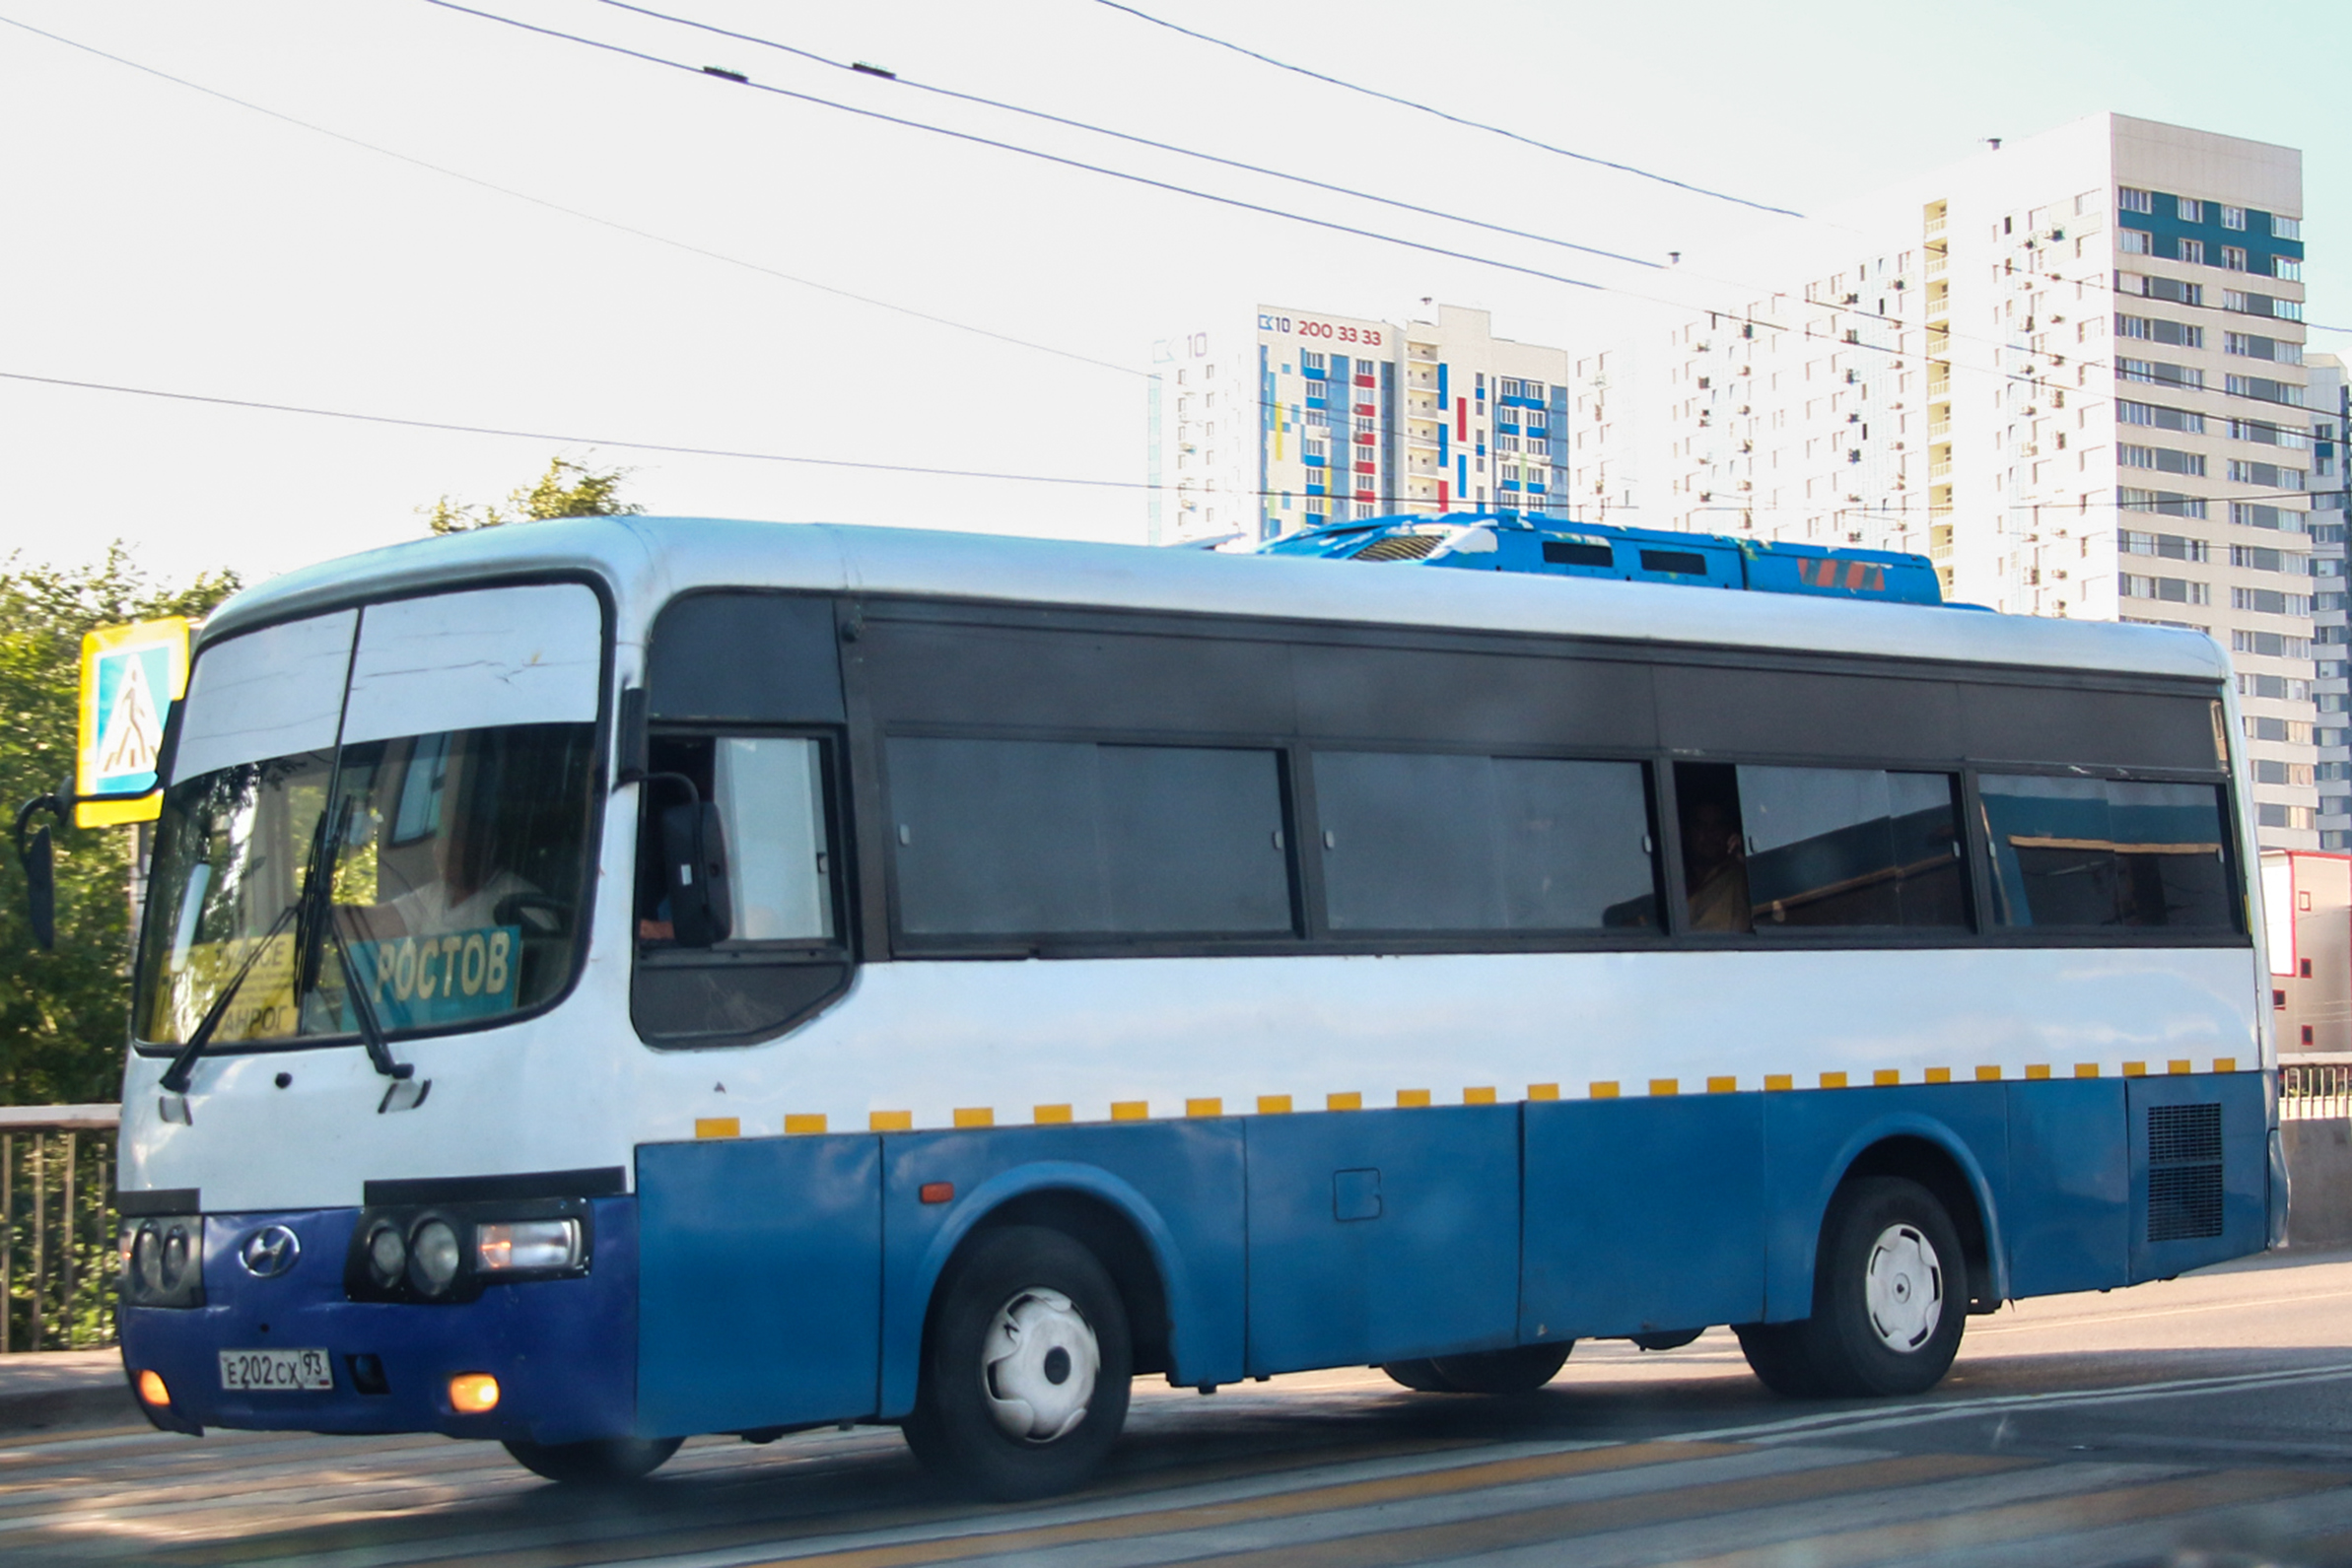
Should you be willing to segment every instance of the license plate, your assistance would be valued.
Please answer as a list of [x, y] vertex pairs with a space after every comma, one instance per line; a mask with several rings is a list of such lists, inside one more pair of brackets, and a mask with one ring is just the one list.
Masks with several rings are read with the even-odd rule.
[[334, 1387], [328, 1353], [322, 1349], [255, 1349], [219, 1351], [222, 1386], [227, 1391], [259, 1392], [328, 1391]]

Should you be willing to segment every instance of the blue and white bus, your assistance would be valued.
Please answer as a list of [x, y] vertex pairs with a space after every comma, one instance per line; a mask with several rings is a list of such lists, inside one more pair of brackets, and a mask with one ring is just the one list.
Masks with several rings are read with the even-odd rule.
[[2265, 1248], [2284, 1217], [2249, 813], [2227, 657], [2199, 635], [1883, 603], [857, 528], [617, 517], [537, 524], [408, 544], [286, 576], [239, 596], [205, 625], [172, 732], [137, 972], [121, 1138], [125, 1368], [158, 1426], [444, 1433], [499, 1441], [543, 1475], [591, 1480], [645, 1472], [689, 1436], [895, 1421], [923, 1461], [989, 1495], [1030, 1496], [1078, 1483], [1118, 1436], [1136, 1375], [1201, 1388], [1301, 1369], [1377, 1364], [1415, 1390], [1534, 1389], [1587, 1336], [1670, 1346], [1728, 1324], [1763, 1381], [1789, 1395], [1915, 1393], [1945, 1373], [1969, 1316], [2034, 1294], [2124, 1285]]

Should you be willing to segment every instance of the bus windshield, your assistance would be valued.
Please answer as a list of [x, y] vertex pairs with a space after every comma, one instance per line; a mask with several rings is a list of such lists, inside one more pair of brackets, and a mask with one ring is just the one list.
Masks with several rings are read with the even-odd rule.
[[[593, 725], [549, 723], [397, 737], [227, 767], [177, 784], [167, 794], [159, 829], [135, 1013], [143, 1042], [182, 1044], [230, 984], [238, 987], [212, 1036], [222, 1044], [350, 1035], [359, 1028], [349, 988], [360, 983], [386, 1032], [423, 1031], [487, 1021], [551, 1000], [569, 982], [586, 869]], [[304, 896], [320, 873], [328, 884]]]
[[588, 871], [600, 678], [600, 606], [587, 585], [549, 582], [421, 595], [267, 625], [200, 648], [191, 671], [151, 866], [133, 1014], [136, 1038], [154, 1046], [185, 1046], [219, 1005], [205, 1038], [220, 1045], [474, 1027], [551, 1001], [569, 986]]

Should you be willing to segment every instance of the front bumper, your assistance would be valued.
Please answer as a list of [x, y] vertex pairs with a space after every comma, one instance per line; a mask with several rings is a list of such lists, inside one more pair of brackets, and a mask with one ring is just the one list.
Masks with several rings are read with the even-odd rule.
[[[308, 1210], [205, 1216], [202, 1308], [123, 1307], [119, 1332], [127, 1374], [155, 1371], [169, 1387], [170, 1407], [145, 1406], [152, 1421], [167, 1430], [200, 1434], [207, 1427], [350, 1433], [437, 1432], [455, 1437], [560, 1443], [631, 1435], [635, 1409], [637, 1248], [635, 1199], [622, 1197], [593, 1200], [593, 1253], [585, 1276], [491, 1285], [470, 1303], [440, 1305], [352, 1301], [346, 1295], [343, 1267], [360, 1209]], [[222, 1388], [220, 1350], [325, 1349], [336, 1386], [317, 1392], [237, 1392]], [[238, 1250], [248, 1235], [274, 1223], [294, 1231], [301, 1248], [295, 1265], [275, 1278], [255, 1278], [239, 1262]], [[499, 1405], [485, 1414], [458, 1413], [448, 1402], [449, 1380], [461, 1373], [487, 1373], [499, 1380]]]

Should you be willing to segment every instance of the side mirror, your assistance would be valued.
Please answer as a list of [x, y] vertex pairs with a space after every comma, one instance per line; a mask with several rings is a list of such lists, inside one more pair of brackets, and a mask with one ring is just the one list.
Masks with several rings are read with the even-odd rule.
[[53, 950], [55, 919], [54, 852], [50, 828], [44, 825], [27, 836], [35, 813], [45, 810], [65, 821], [73, 798], [68, 784], [61, 784], [57, 790], [28, 800], [16, 813], [14, 835], [18, 856], [27, 881], [27, 916], [35, 943], [43, 951]]
[[731, 931], [731, 902], [721, 814], [716, 803], [697, 801], [665, 808], [660, 817], [665, 885], [675, 942], [682, 946], [706, 947], [726, 939]]

